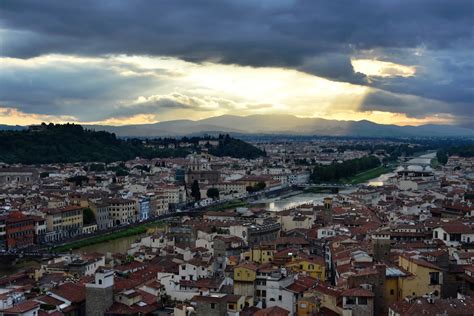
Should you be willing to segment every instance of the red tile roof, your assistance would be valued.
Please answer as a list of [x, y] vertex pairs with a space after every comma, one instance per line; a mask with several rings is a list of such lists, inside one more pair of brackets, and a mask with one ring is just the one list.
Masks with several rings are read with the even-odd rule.
[[268, 308], [267, 308], [260, 310], [253, 314], [255, 316], [287, 316], [291, 313], [289, 311], [280, 307], [276, 306]]
[[52, 293], [69, 301], [75, 303], [79, 303], [85, 301], [86, 295], [86, 290], [84, 285], [83, 284], [75, 283], [65, 283], [51, 290]]
[[37, 302], [32, 300], [28, 300], [23, 302], [22, 302], [10, 308], [3, 310], [3, 313], [7, 313], [5, 314], [12, 313], [24, 313], [35, 309], [41, 305]]

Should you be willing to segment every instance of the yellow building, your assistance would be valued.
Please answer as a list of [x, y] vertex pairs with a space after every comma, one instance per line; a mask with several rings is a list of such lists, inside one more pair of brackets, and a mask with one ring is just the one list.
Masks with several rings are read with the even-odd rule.
[[402, 279], [408, 276], [408, 273], [404, 270], [396, 266], [388, 266], [386, 269], [386, 273], [384, 293], [384, 300], [386, 305], [388, 306], [397, 301], [402, 300], [400, 286]]
[[244, 263], [239, 265], [234, 268], [234, 281], [254, 282], [256, 278], [256, 276], [257, 266], [251, 263]]
[[319, 257], [312, 257], [314, 258], [294, 259], [290, 262], [286, 264], [286, 267], [290, 269], [295, 272], [302, 272], [306, 273], [306, 275], [316, 279], [326, 281], [326, 264], [323, 258]]
[[82, 233], [83, 223], [83, 211], [82, 207], [78, 206], [71, 206], [73, 205], [60, 208], [47, 210], [45, 220], [46, 218], [47, 230], [49, 232], [56, 232], [60, 234], [64, 237], [71, 237]]
[[239, 295], [250, 296], [254, 296], [255, 282], [256, 278], [257, 266], [251, 263], [242, 263], [244, 264], [237, 265], [234, 269], [234, 294]]
[[318, 310], [320, 305], [318, 297], [314, 295], [310, 295], [312, 296], [308, 296], [300, 298], [297, 303], [297, 316], [310, 316], [317, 315]]
[[439, 296], [441, 291], [441, 284], [443, 283], [442, 276], [442, 269], [431, 263], [422, 259], [411, 258], [407, 256], [401, 255], [399, 258], [399, 266], [411, 274], [404, 277], [400, 277], [398, 280], [399, 294], [402, 299], [408, 296], [422, 296], [426, 294], [432, 293], [435, 295]]
[[258, 263], [268, 263], [273, 262], [273, 258], [274, 254], [276, 251], [273, 246], [260, 245], [244, 253], [244, 259], [250, 261]]
[[243, 310], [246, 305], [246, 300], [245, 296], [239, 295], [233, 295], [229, 294], [226, 298], [227, 298], [227, 311], [230, 313], [239, 313]]

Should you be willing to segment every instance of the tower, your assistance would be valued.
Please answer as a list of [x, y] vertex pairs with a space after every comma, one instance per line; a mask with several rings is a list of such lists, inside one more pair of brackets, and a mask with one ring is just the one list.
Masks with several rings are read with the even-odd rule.
[[378, 232], [380, 233], [375, 233], [371, 236], [372, 242], [372, 247], [373, 257], [375, 261], [381, 262], [388, 261], [390, 258], [391, 244], [390, 235], [386, 232]]
[[112, 306], [113, 302], [113, 294], [114, 276], [114, 272], [110, 270], [100, 269], [95, 273], [95, 282], [86, 284], [86, 315], [91, 316], [100, 316], [104, 315], [107, 310]]
[[323, 220], [324, 226], [328, 226], [332, 224], [332, 205], [333, 201], [331, 197], [328, 197], [324, 198], [324, 205], [322, 214], [323, 216]]

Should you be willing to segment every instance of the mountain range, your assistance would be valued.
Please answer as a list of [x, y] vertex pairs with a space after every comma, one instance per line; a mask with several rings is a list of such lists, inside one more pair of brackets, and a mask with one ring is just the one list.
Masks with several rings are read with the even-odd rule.
[[[384, 125], [365, 120], [359, 121], [348, 121], [330, 120], [318, 118], [301, 118], [290, 115], [273, 115], [259, 115], [243, 116], [225, 115], [199, 120], [177, 120], [148, 124], [117, 126], [93, 125], [82, 125], [86, 128], [111, 132], [122, 137], [147, 137], [180, 136], [207, 134], [229, 133], [235, 135], [262, 134], [307, 135], [330, 136], [381, 137], [474, 137], [474, 129], [452, 125], [437, 125], [431, 124], [415, 126]], [[9, 128], [1, 125], [0, 130]], [[16, 130], [19, 126], [13, 126]]]

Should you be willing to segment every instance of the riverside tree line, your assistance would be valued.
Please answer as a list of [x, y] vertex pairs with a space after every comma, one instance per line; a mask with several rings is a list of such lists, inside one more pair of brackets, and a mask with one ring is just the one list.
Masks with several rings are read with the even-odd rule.
[[320, 164], [315, 166], [311, 174], [311, 180], [316, 183], [329, 182], [337, 182], [342, 179], [351, 177], [357, 174], [380, 166], [380, 161], [377, 157], [373, 156], [365, 156], [367, 157], [358, 158], [345, 161], [339, 163], [334, 161], [329, 165], [322, 165]]

